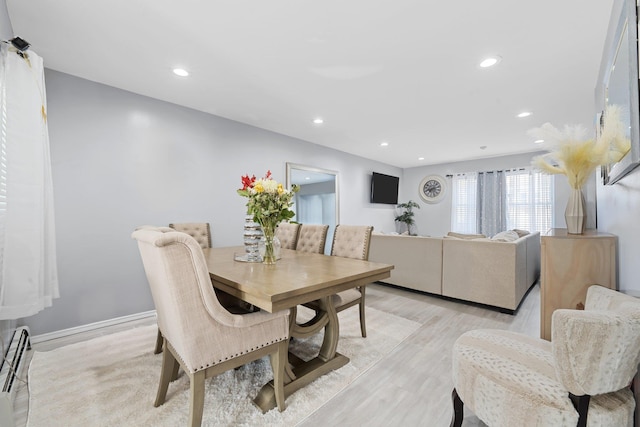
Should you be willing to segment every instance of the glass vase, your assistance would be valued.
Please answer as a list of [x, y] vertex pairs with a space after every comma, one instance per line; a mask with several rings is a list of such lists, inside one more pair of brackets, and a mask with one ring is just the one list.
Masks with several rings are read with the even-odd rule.
[[279, 257], [280, 253], [281, 244], [278, 238], [272, 233], [266, 232], [261, 239], [259, 245], [259, 251], [262, 258], [262, 262], [265, 264], [275, 264]]

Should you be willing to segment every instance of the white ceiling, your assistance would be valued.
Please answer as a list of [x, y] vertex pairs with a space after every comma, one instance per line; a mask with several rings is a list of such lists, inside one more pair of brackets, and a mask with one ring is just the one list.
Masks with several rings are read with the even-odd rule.
[[[48, 68], [249, 124], [403, 168], [539, 150], [525, 131], [548, 121], [558, 125], [582, 123], [590, 128], [594, 122], [594, 91], [613, 0], [487, 0], [481, 1], [371, 0], [271, 0], [173, 1], [165, 0], [7, 0], [14, 33], [30, 42]], [[501, 55], [502, 63], [491, 69], [479, 69], [480, 59], [491, 54]], [[179, 66], [192, 72], [188, 78], [176, 77], [170, 70]], [[521, 120], [515, 116], [526, 109], [534, 114]], [[312, 120], [320, 115], [326, 122], [322, 125], [313, 125]]]

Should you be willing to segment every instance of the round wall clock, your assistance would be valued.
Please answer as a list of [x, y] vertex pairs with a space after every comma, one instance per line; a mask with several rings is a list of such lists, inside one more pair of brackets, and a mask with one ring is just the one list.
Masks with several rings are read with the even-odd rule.
[[429, 175], [422, 180], [419, 185], [419, 194], [422, 199], [423, 200], [428, 203], [439, 203], [444, 197], [446, 190], [446, 182], [444, 178], [438, 175]]

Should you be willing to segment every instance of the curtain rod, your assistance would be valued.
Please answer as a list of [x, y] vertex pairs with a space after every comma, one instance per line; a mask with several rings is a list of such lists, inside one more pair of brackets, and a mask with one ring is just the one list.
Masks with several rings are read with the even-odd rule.
[[[487, 174], [499, 172], [511, 172], [528, 170], [530, 168], [524, 167], [520, 167], [522, 168], [515, 168], [499, 170], [491, 171], [470, 172], [462, 173], [456, 173], [455, 176], [464, 176], [464, 175], [473, 173], [480, 174]], [[454, 175], [452, 174], [451, 174], [444, 175], [448, 178], [452, 178]]]

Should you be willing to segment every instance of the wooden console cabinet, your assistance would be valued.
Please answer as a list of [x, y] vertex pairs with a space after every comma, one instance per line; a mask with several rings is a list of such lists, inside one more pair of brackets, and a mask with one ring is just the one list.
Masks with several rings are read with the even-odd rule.
[[540, 330], [541, 338], [551, 341], [551, 323], [553, 310], [566, 308], [570, 309], [583, 308], [587, 290], [590, 285], [597, 284], [612, 289], [617, 289], [616, 276], [616, 236], [594, 230], [586, 230], [582, 235], [568, 234], [566, 229], [552, 229], [541, 237], [541, 317]]

